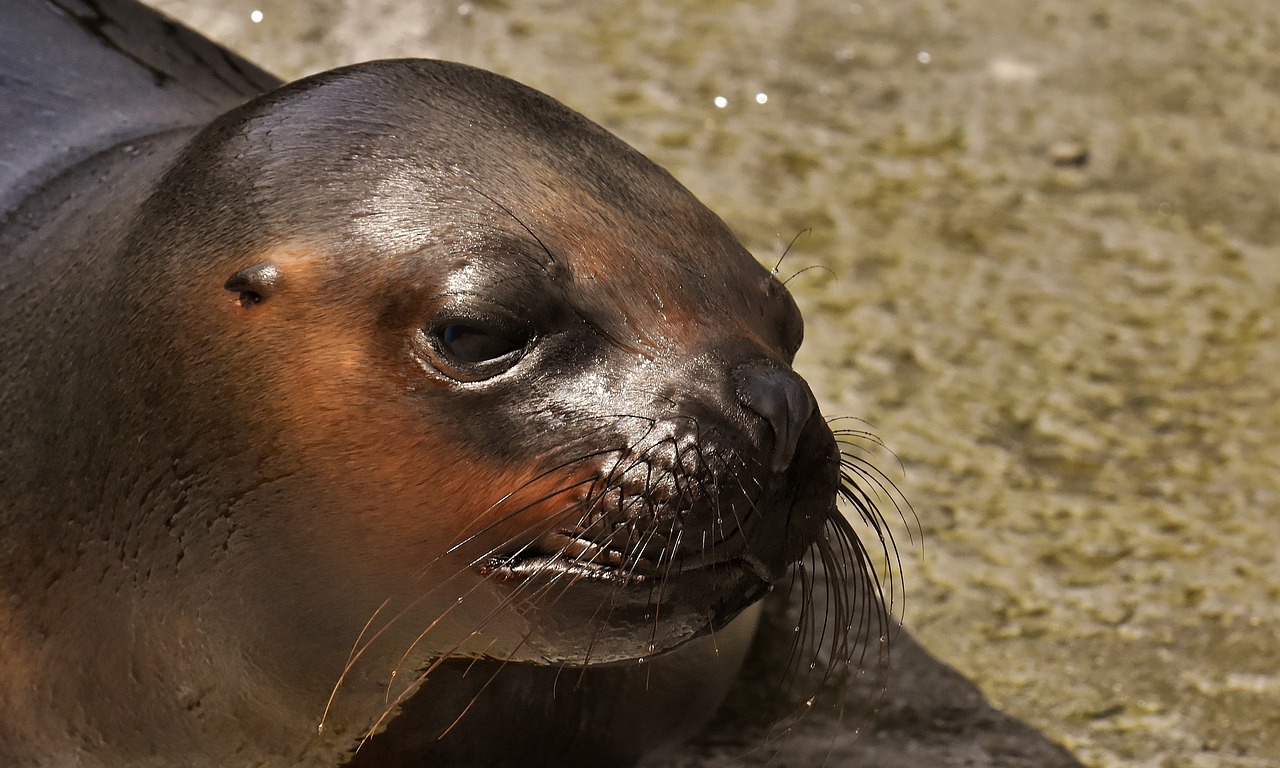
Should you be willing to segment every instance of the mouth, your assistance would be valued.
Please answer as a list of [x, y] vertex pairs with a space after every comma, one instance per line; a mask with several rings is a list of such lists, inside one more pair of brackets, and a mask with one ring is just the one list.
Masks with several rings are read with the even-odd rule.
[[554, 575], [561, 580], [609, 583], [620, 588], [638, 588], [665, 581], [719, 575], [719, 581], [735, 581], [740, 577], [755, 574], [762, 582], [769, 583], [763, 568], [745, 557], [731, 557], [718, 560], [711, 558], [696, 558], [691, 563], [682, 558], [678, 563], [664, 557], [665, 549], [656, 549], [657, 557], [631, 554], [565, 533], [548, 533], [515, 554], [494, 556], [478, 567], [479, 574], [501, 583], [520, 583], [537, 576]]
[[658, 562], [644, 557], [628, 557], [622, 552], [585, 539], [562, 533], [548, 533], [516, 554], [492, 558], [480, 567], [480, 574], [503, 583], [519, 583], [536, 576], [554, 574], [560, 579], [575, 582], [580, 580], [608, 583], [624, 588], [643, 586], [664, 575]]
[[508, 592], [514, 610], [538, 621], [539, 637], [529, 637], [530, 644], [539, 646], [546, 663], [591, 666], [645, 658], [670, 651], [689, 641], [720, 629], [772, 590], [772, 585], [748, 559], [742, 557], [686, 563], [627, 556], [623, 553], [569, 534], [548, 534], [517, 554], [496, 556], [476, 568], [479, 575]]

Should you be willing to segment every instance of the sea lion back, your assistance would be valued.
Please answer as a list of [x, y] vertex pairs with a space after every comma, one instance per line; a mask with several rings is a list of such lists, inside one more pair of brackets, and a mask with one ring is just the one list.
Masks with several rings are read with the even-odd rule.
[[18, 204], [56, 174], [111, 146], [141, 136], [181, 127], [202, 125], [219, 114], [278, 84], [277, 78], [158, 13], [136, 3], [106, 0], [90, 3], [73, 0], [9, 0], [0, 27], [0, 212], [8, 220]]

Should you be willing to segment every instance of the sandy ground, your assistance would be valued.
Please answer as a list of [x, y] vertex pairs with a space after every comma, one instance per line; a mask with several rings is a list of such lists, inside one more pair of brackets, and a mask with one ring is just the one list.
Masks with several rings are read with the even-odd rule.
[[253, 0], [167, 0], [159, 6], [288, 78], [368, 57], [441, 56], [497, 70], [549, 92], [615, 131], [667, 167], [728, 220], [762, 261], [772, 264], [799, 234], [782, 266], [809, 322], [800, 364], [830, 414], [863, 417], [896, 455], [878, 459], [915, 507], [898, 531], [906, 590], [905, 623], [925, 645], [980, 683], [994, 702], [1069, 746], [1090, 766], [1280, 766], [1280, 343], [1280, 4], [1250, 0], [1120, 0], [801, 0], [742, 2], [483, 0], [452, 3]]

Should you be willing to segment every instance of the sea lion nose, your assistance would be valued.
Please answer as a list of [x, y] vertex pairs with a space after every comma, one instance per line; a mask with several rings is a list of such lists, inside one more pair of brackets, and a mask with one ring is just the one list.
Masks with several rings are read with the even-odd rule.
[[765, 419], [772, 428], [775, 440], [772, 457], [772, 470], [779, 473], [785, 471], [791, 464], [803, 429], [815, 409], [815, 401], [805, 381], [792, 372], [779, 369], [761, 361], [740, 364], [733, 372], [739, 402]]

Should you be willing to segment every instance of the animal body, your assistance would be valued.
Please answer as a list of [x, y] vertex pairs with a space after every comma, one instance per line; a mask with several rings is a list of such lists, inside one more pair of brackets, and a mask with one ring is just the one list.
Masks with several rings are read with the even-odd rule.
[[823, 669], [847, 672], [865, 616], [883, 610], [863, 549], [836, 505], [841, 494], [878, 520], [806, 383], [790, 366], [804, 333], [799, 311], [777, 276], [759, 265], [718, 218], [648, 159], [553, 99], [497, 75], [445, 61], [397, 60], [351, 66], [287, 84], [132, 2], [11, 2], [2, 35], [0, 149], [0, 435], [0, 759], [11, 765], [623, 765], [686, 737], [711, 716], [733, 682], [754, 635], [762, 600], [779, 586], [800, 596], [802, 634], [824, 649]]

